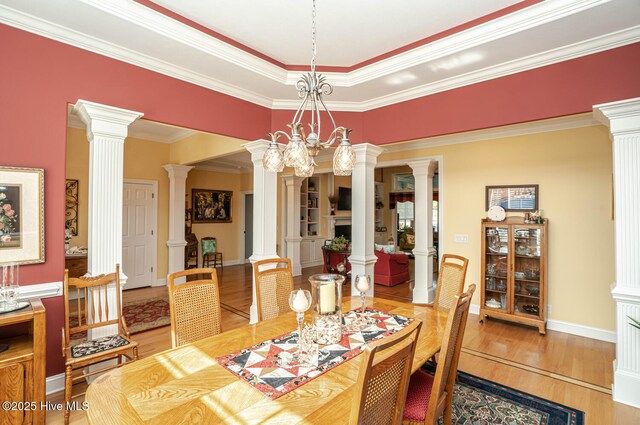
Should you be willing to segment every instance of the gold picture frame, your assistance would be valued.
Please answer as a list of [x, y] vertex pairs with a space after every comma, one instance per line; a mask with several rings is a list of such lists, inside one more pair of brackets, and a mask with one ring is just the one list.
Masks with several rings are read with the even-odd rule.
[[0, 264], [13, 263], [24, 265], [41, 263], [45, 263], [44, 216], [44, 169], [0, 166], [0, 255]]
[[233, 192], [231, 191], [202, 189], [192, 189], [192, 223], [232, 223], [232, 204]]

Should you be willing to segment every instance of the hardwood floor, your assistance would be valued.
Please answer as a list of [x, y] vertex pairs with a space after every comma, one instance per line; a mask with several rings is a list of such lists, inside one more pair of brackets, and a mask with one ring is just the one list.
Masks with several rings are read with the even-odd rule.
[[[640, 423], [640, 410], [613, 402], [610, 393], [613, 380], [612, 362], [615, 356], [614, 344], [548, 330], [546, 337], [539, 335], [536, 329], [496, 320], [485, 320], [484, 324], [479, 324], [479, 316], [470, 314], [463, 345], [460, 363], [461, 370], [528, 393], [585, 411], [586, 424], [595, 425]], [[225, 271], [219, 274], [221, 297], [223, 330], [230, 330], [248, 324], [250, 307], [252, 299], [250, 265], [225, 267]], [[145, 357], [171, 348], [169, 326], [133, 335], [134, 339], [140, 344], [140, 356]], [[376, 297], [410, 301], [412, 288], [410, 282], [393, 287], [375, 286]], [[166, 292], [165, 286], [125, 291], [124, 301], [133, 301], [158, 296]], [[295, 286], [309, 289], [308, 276], [323, 272], [321, 267], [303, 269], [303, 275], [295, 278]], [[62, 423], [62, 413], [49, 411], [46, 418], [49, 424]], [[70, 419], [72, 424], [86, 424], [84, 412], [73, 412]], [[82, 401], [86, 384], [74, 385], [75, 401]], [[63, 399], [63, 392], [58, 392], [47, 397], [51, 401], [59, 404]], [[344, 285], [343, 296], [350, 296], [350, 285]]]

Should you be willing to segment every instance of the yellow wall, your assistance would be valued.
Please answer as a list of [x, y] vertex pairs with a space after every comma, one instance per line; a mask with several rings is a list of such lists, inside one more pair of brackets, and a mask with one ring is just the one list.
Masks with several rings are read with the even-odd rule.
[[241, 145], [248, 142], [243, 140], [220, 135], [199, 132], [170, 145], [170, 155], [171, 163], [178, 164], [190, 164], [231, 154], [246, 151]]
[[[224, 261], [242, 260], [245, 252], [241, 252], [242, 246], [241, 237], [244, 237], [243, 232], [244, 226], [241, 220], [240, 214], [241, 178], [242, 174], [235, 174], [194, 169], [189, 172], [186, 183], [187, 205], [191, 206], [192, 200], [192, 189], [207, 189], [233, 191], [231, 213], [232, 223], [193, 223], [192, 229], [199, 241], [204, 237], [215, 237], [217, 240], [218, 251], [222, 252]], [[201, 255], [201, 249], [198, 254]]]
[[[169, 144], [131, 138], [126, 138], [124, 146], [124, 168], [123, 173], [125, 179], [133, 179], [156, 180], [158, 184], [158, 199], [157, 278], [162, 279], [166, 277], [168, 270], [168, 249], [166, 243], [168, 239], [168, 201], [169, 181], [167, 172], [161, 167], [169, 162]], [[68, 128], [67, 137], [67, 159], [66, 168], [67, 178], [79, 180], [79, 210], [78, 237], [71, 238], [70, 245], [87, 246], [88, 236], [88, 183], [89, 161], [89, 143], [84, 130]]]
[[[440, 171], [440, 197], [443, 204], [443, 223], [444, 228], [442, 253], [457, 253], [470, 259], [466, 283], [480, 283], [480, 221], [485, 215], [485, 185], [539, 184], [539, 207], [549, 219], [548, 255], [548, 302], [552, 307], [548, 318], [608, 330], [615, 330], [614, 303], [610, 294], [610, 286], [614, 280], [614, 239], [612, 213], [612, 164], [611, 145], [607, 129], [602, 126], [590, 127], [430, 148], [381, 155], [379, 161], [442, 155], [443, 167]], [[469, 234], [469, 243], [453, 243], [454, 234]], [[479, 304], [479, 290], [474, 297], [474, 303]]]

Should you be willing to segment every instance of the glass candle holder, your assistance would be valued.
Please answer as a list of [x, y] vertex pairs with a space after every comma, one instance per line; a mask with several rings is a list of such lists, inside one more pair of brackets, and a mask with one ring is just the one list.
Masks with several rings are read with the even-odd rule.
[[312, 316], [315, 332], [315, 342], [321, 345], [334, 344], [340, 341], [342, 334], [342, 287], [345, 277], [337, 274], [316, 274], [309, 278], [312, 290]]

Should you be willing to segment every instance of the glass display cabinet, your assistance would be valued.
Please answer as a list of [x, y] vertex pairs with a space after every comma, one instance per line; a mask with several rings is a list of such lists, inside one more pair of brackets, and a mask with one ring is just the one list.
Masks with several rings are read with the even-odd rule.
[[546, 239], [548, 220], [541, 224], [526, 224], [522, 217], [509, 217], [500, 223], [486, 219], [482, 219], [482, 263], [480, 321], [490, 317], [536, 326], [541, 334], [546, 334]]

